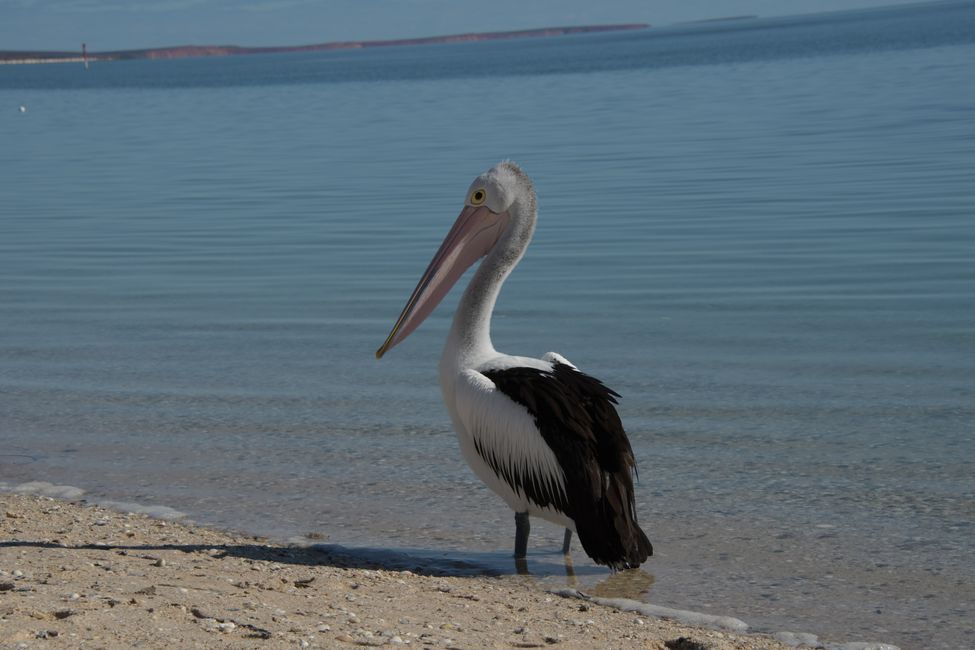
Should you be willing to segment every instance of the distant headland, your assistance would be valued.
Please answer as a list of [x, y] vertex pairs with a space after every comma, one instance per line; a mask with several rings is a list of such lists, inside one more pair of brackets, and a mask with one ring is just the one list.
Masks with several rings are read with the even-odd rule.
[[506, 39], [548, 37], [590, 33], [648, 29], [650, 24], [623, 24], [556, 27], [549, 27], [525, 30], [461, 34], [405, 39], [362, 41], [346, 41], [294, 46], [245, 47], [232, 45], [190, 45], [144, 49], [97, 52], [63, 51], [0, 51], [0, 64], [33, 63], [63, 63], [91, 61], [110, 61], [140, 59], [169, 59], [189, 57], [202, 57], [315, 51], [455, 43]]

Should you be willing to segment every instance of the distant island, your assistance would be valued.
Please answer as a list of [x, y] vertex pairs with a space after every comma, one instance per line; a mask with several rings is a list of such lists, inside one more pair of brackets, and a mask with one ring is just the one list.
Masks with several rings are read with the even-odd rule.
[[0, 64], [61, 63], [92, 61], [110, 61], [140, 59], [169, 59], [191, 57], [225, 56], [367, 48], [455, 43], [506, 39], [548, 37], [590, 33], [648, 29], [650, 24], [615, 24], [584, 26], [550, 27], [526, 30], [462, 34], [406, 39], [363, 41], [347, 41], [295, 46], [245, 47], [232, 45], [189, 45], [146, 49], [97, 52], [65, 51], [0, 51]]

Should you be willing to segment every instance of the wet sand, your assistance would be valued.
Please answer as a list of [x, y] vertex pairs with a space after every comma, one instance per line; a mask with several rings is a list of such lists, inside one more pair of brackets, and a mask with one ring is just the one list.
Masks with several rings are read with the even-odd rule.
[[582, 598], [550, 593], [529, 579], [507, 576], [464, 575], [464, 568], [407, 570], [355, 554], [354, 550], [288, 546], [262, 539], [109, 510], [98, 506], [29, 495], [0, 494], [0, 648], [215, 648], [340, 647], [408, 645], [430, 648], [647, 648], [663, 650], [781, 650], [787, 647], [769, 637], [699, 628], [610, 607]]

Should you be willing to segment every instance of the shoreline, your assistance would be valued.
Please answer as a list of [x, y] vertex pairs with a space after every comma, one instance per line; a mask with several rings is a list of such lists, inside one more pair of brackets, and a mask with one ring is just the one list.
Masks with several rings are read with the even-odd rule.
[[[643, 23], [612, 24], [544, 27], [518, 30], [454, 34], [413, 38], [331, 42], [291, 46], [187, 45], [134, 49], [88, 52], [87, 61], [115, 61], [139, 59], [169, 59], [195, 57], [234, 56], [357, 49], [464, 43], [527, 38], [545, 38], [572, 35], [639, 30], [648, 29], [651, 25]], [[56, 51], [0, 51], [0, 64], [23, 64], [85, 62], [84, 55], [76, 52]]]
[[[42, 58], [38, 57], [34, 58], [14, 59], [4, 59], [0, 58], [0, 65], [28, 65], [47, 64], [70, 63], [85, 63], [85, 58], [78, 56], [76, 57], [54, 58]], [[98, 60], [98, 59], [89, 58], [89, 62]]]
[[706, 648], [710, 650], [782, 650], [788, 646], [768, 636], [697, 627], [622, 609], [627, 605], [542, 590], [528, 577], [475, 575], [471, 566], [459, 565], [452, 570], [393, 567], [348, 549], [288, 546], [252, 536], [230, 533], [45, 496], [1, 493], [0, 506], [0, 648], [43, 647], [215, 647], [324, 647], [391, 645], [454, 648], [500, 647], [619, 648]]

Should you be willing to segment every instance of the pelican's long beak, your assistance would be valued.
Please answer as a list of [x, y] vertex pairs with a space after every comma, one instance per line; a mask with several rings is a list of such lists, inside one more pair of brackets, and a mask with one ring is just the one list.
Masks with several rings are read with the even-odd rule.
[[469, 267], [492, 249], [499, 239], [507, 224], [509, 217], [508, 212], [494, 213], [485, 206], [465, 206], [421, 278], [386, 340], [376, 353], [376, 358], [381, 358], [390, 349], [410, 335], [429, 315]]

